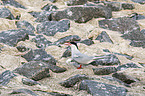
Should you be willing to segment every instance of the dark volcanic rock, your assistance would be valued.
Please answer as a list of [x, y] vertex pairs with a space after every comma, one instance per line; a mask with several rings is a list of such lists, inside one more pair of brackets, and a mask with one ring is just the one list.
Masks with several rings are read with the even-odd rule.
[[3, 31], [0, 33], [0, 43], [8, 44], [8, 45], [12, 46], [16, 46], [19, 41], [23, 41], [27, 39], [29, 39], [28, 32], [29, 34], [29, 31], [24, 29], [17, 29], [13, 30]]
[[135, 30], [131, 32], [129, 32], [127, 33], [122, 35], [121, 37], [123, 37], [125, 39], [135, 40], [140, 41], [141, 40], [145, 40], [145, 35], [141, 32], [138, 30], [135, 31]]
[[145, 0], [130, 0], [136, 3], [145, 4]]
[[90, 39], [86, 39], [79, 42], [82, 43], [83, 43], [89, 46], [95, 43]]
[[9, 94], [13, 95], [11, 94], [17, 94], [24, 93], [28, 95], [29, 94], [32, 96], [39, 96], [37, 94], [32, 91], [28, 89], [18, 89], [16, 90], [12, 90], [14, 91]]
[[14, 73], [8, 70], [4, 71], [1, 75], [0, 73], [0, 86], [4, 86], [8, 84], [12, 78], [16, 76]]
[[134, 4], [128, 3], [122, 3], [122, 8], [125, 9], [129, 9], [130, 10], [135, 9], [135, 8]]
[[48, 64], [49, 69], [53, 72], [57, 73], [61, 73], [66, 71], [67, 69], [66, 68], [62, 68], [52, 64]]
[[124, 82], [125, 83], [130, 84], [138, 81], [140, 80], [135, 79], [135, 78], [130, 76], [123, 73], [115, 73], [111, 76], [114, 77]]
[[38, 83], [38, 82], [31, 79], [22, 78], [22, 83], [26, 85], [32, 86], [40, 83]]
[[40, 9], [47, 11], [56, 11], [54, 10], [59, 9], [54, 5], [48, 4], [46, 5], [42, 8]]
[[3, 4], [6, 5], [11, 5], [15, 7], [20, 8], [27, 9], [25, 7], [16, 1], [14, 0], [2, 0]]
[[[34, 21], [39, 22], [51, 21], [51, 14], [52, 12], [47, 11], [43, 11], [38, 15], [37, 13], [36, 17], [37, 15], [37, 19]], [[34, 16], [35, 16], [35, 15], [34, 14]]]
[[132, 56], [130, 56], [126, 54], [124, 54], [113, 52], [113, 54], [115, 54], [123, 56], [130, 60], [134, 57]]
[[69, 6], [76, 5], [82, 5], [88, 2], [86, 1], [88, 0], [70, 0], [65, 3]]
[[67, 80], [60, 82], [59, 84], [62, 86], [69, 88], [69, 87], [73, 87], [76, 83], [86, 79], [89, 79], [89, 77], [85, 75], [83, 75], [77, 74], [79, 75], [76, 75], [67, 79]]
[[108, 42], [113, 44], [113, 42], [110, 38], [108, 34], [104, 31], [102, 31], [102, 33], [98, 35], [98, 37], [94, 40], [99, 40], [101, 42]]
[[[55, 0], [48, 0], [51, 1], [53, 3], [57, 1]], [[43, 0], [43, 1], [44, 1], [45, 0]]]
[[[34, 35], [36, 34], [33, 33], [35, 30], [34, 26], [33, 26], [28, 22], [24, 20], [25, 21], [18, 21], [16, 24], [18, 29], [19, 28], [25, 29], [30, 31], [29, 35], [35, 36]], [[31, 35], [31, 33], [32, 33], [32, 34]]]
[[12, 20], [13, 18], [14, 20], [14, 17], [12, 13], [11, 13], [9, 9], [5, 8], [1, 8], [0, 11], [0, 18], [4, 18]]
[[50, 77], [49, 70], [49, 68], [46, 63], [38, 61], [32, 61], [27, 63], [26, 63], [15, 69], [13, 72], [15, 72], [21, 75], [26, 76], [26, 77], [37, 81], [38, 80], [40, 80], [47, 77]]
[[132, 13], [129, 17], [135, 20], [138, 20], [145, 19], [145, 16], [137, 13]]
[[40, 90], [36, 91], [38, 90], [34, 91], [38, 93], [39, 92], [40, 93], [44, 93], [49, 94], [46, 96], [73, 96], [68, 94], [56, 92], [50, 92], [40, 91], [42, 90], [38, 91]]
[[97, 66], [98, 65], [119, 65], [120, 63], [119, 59], [114, 55], [112, 54], [107, 54], [109, 55], [98, 56], [103, 58], [104, 59], [99, 59], [92, 62], [90, 64]]
[[30, 41], [35, 42], [37, 47], [40, 48], [46, 48], [46, 47], [51, 45], [52, 42], [48, 40], [42, 35], [38, 35]]
[[128, 64], [121, 65], [117, 67], [117, 69], [118, 71], [127, 69], [128, 68], [141, 68], [136, 65], [137, 64], [131, 63], [126, 63]]
[[39, 33], [43, 33], [45, 35], [49, 36], [53, 36], [58, 32], [66, 32], [70, 27], [70, 21], [68, 20], [63, 20], [59, 21], [47, 21], [37, 25], [37, 32]]
[[123, 88], [124, 87], [119, 87], [112, 85], [107, 84], [99, 82], [88, 80], [85, 80], [81, 81], [81, 82], [79, 86], [80, 91], [81, 90], [85, 90], [93, 96], [126, 96], [127, 92], [127, 89]]
[[145, 40], [141, 41], [132, 40], [130, 44], [132, 46], [137, 47], [141, 47], [145, 48]]
[[129, 32], [136, 31], [140, 31], [140, 27], [138, 23], [136, 23], [138, 22], [130, 18], [124, 17], [119, 17], [121, 18], [117, 18], [109, 19], [101, 20], [99, 21], [99, 25], [101, 28], [108, 29], [115, 31], [119, 31], [120, 33], [125, 34]]
[[99, 6], [84, 6], [80, 7], [80, 6], [75, 7], [71, 7], [66, 9], [62, 11], [57, 11], [52, 13], [52, 20], [56, 20], [56, 21], [66, 18], [72, 20], [76, 21], [74, 22], [82, 23], [86, 22], [92, 19], [93, 18], [102, 17], [106, 18], [110, 18], [112, 17], [112, 13], [111, 9], [107, 7], [102, 5], [97, 5]]
[[32, 48], [29, 52], [24, 55], [21, 56], [26, 59], [28, 61], [42, 61], [46, 63], [50, 63], [51, 64], [56, 65], [56, 61], [54, 57], [52, 57], [49, 53], [48, 55], [46, 51], [43, 50], [45, 49], [40, 49], [32, 50]]
[[127, 87], [130, 87], [130, 85], [126, 83], [125, 83], [122, 81], [114, 77], [108, 76], [103, 76], [105, 77], [101, 77], [110, 81], [116, 81], [123, 85]]
[[119, 55], [124, 56], [128, 59], [130, 60], [134, 57], [132, 56], [127, 55], [129, 54], [124, 54], [113, 52], [111, 52], [107, 49], [103, 49], [104, 52], [107, 52]]
[[145, 63], [139, 63], [141, 66], [145, 67]]
[[18, 51], [23, 52], [27, 51], [31, 48], [25, 48], [27, 47], [21, 45], [16, 47], [18, 50]]
[[145, 35], [141, 32], [140, 33], [140, 28], [138, 23], [136, 23], [138, 22], [130, 18], [124, 17], [119, 17], [121, 18], [107, 19], [99, 21], [99, 26], [103, 28], [108, 29], [115, 31], [118, 31], [124, 35], [120, 36], [124, 38], [124, 39], [137, 40], [143, 40], [145, 39]]
[[35, 16], [35, 18], [39, 17], [39, 16], [41, 12], [36, 12], [32, 11], [27, 13], [31, 14], [34, 18]]
[[71, 47], [69, 45], [63, 54], [63, 55], [61, 56], [66, 58], [71, 56]]
[[93, 71], [95, 75], [107, 75], [111, 73], [117, 72], [117, 69], [114, 67], [107, 67], [105, 68], [93, 68]]
[[71, 35], [61, 38], [54, 43], [57, 44], [63, 44], [67, 42], [76, 41], [80, 41], [82, 39], [77, 35]]
[[105, 5], [111, 8], [113, 12], [114, 11], [118, 11], [122, 10], [122, 3], [118, 2], [105, 2]]

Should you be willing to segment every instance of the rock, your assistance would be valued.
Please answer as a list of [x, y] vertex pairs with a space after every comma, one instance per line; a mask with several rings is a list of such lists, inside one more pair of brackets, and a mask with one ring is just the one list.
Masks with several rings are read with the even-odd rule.
[[51, 1], [53, 3], [57, 2], [55, 1], [57, 0], [48, 0]]
[[138, 67], [136, 64], [132, 63], [126, 63], [128, 64], [121, 65], [117, 67], [118, 72], [119, 71], [124, 70], [128, 68], [140, 68], [142, 67]]
[[111, 76], [114, 77], [124, 82], [125, 83], [129, 84], [140, 81], [136, 79], [135, 78], [130, 76], [123, 73], [115, 73]]
[[29, 31], [24, 29], [15, 29], [13, 30], [9, 30], [0, 32], [0, 43], [8, 44], [10, 46], [16, 46], [19, 41], [24, 41], [29, 39], [28, 32], [29, 34]]
[[38, 15], [33, 15], [36, 16], [37, 19], [34, 21], [38, 22], [42, 22], [51, 21], [51, 13], [53, 12], [46, 11], [42, 11], [40, 14], [36, 13]]
[[104, 68], [93, 68], [93, 71], [95, 75], [109, 75], [111, 73], [117, 72], [117, 69], [114, 67], [106, 67]]
[[134, 57], [132, 56], [127, 55], [129, 54], [124, 54], [113, 52], [111, 52], [107, 49], [103, 49], [104, 52], [107, 52], [119, 55], [124, 56], [128, 59], [130, 60]]
[[85, 90], [93, 96], [126, 96], [127, 92], [127, 89], [123, 88], [124, 87], [119, 87], [112, 85], [99, 82], [88, 80], [83, 80], [79, 85], [79, 90]]
[[74, 75], [76, 76], [71, 77], [66, 80], [59, 83], [61, 86], [68, 87], [66, 88], [72, 87], [77, 83], [83, 80], [88, 79], [89, 79], [89, 77], [85, 75], [77, 74], [79, 75]]
[[68, 35], [70, 36], [66, 36], [61, 38], [54, 43], [55, 44], [63, 44], [67, 42], [76, 41], [80, 41], [82, 39], [77, 35]]
[[14, 0], [0, 0], [2, 1], [4, 5], [9, 5], [13, 6], [17, 8], [21, 8], [26, 9], [25, 7], [16, 1]]
[[9, 9], [5, 8], [1, 8], [0, 11], [0, 18], [4, 18], [8, 19], [13, 20], [14, 18], [13, 14], [11, 13]]
[[114, 77], [108, 76], [103, 76], [105, 77], [101, 77], [110, 81], [116, 81], [123, 85], [127, 87], [132, 87], [128, 84], [127, 84], [120, 80]]
[[86, 1], [88, 0], [70, 0], [65, 3], [69, 6], [76, 5], [82, 5], [88, 2]]
[[22, 78], [22, 83], [26, 85], [31, 86], [38, 84], [40, 84], [38, 82], [31, 79]]
[[99, 25], [101, 28], [108, 29], [115, 31], [119, 31], [120, 33], [125, 34], [129, 32], [135, 31], [139, 31], [140, 29], [140, 27], [138, 23], [136, 23], [138, 22], [130, 18], [124, 17], [118, 17], [120, 18], [116, 18], [101, 20], [99, 21]]
[[112, 53], [108, 50], [110, 49], [103, 49], [104, 52], [107, 52]]
[[41, 34], [39, 33], [49, 36], [53, 36], [58, 32], [66, 32], [70, 27], [70, 21], [68, 20], [62, 20], [60, 21], [47, 21], [37, 25], [37, 29], [36, 27], [38, 33]]
[[95, 43], [90, 39], [86, 39], [79, 42], [82, 43], [83, 43], [89, 46]]
[[31, 14], [34, 18], [35, 16], [35, 18], [39, 17], [40, 13], [43, 14], [40, 12], [36, 12], [32, 11], [27, 13]]
[[61, 56], [66, 58], [71, 56], [71, 47], [69, 45], [63, 54], [63, 55]]
[[145, 40], [139, 41], [141, 40], [137, 41], [138, 40], [132, 40], [130, 44], [132, 46], [136, 47], [140, 47], [145, 48]]
[[48, 55], [46, 51], [43, 50], [45, 49], [40, 49], [32, 50], [32, 48], [29, 52], [24, 55], [21, 56], [26, 59], [28, 62], [31, 61], [42, 61], [46, 63], [50, 63], [51, 64], [56, 65], [56, 61], [54, 57], [52, 57], [49, 53]]
[[75, 20], [73, 21], [80, 23], [84, 23], [92, 19], [93, 18], [103, 17], [104, 18], [110, 18], [112, 17], [112, 13], [111, 9], [107, 7], [102, 5], [97, 5], [99, 6], [77, 6], [64, 9], [66, 10], [61, 11], [57, 11], [52, 13], [52, 20], [56, 20], [56, 21], [66, 18], [71, 20]]
[[47, 92], [39, 90], [37, 91], [38, 90], [34, 91], [38, 93], [39, 92], [49, 94], [46, 96], [73, 96], [68, 94], [56, 92]]
[[16, 47], [18, 50], [18, 51], [23, 52], [30, 50], [30, 48], [25, 48], [27, 47], [21, 45]]
[[33, 61], [25, 63], [24, 64], [14, 70], [13, 72], [15, 72], [26, 77], [37, 81], [38, 80], [40, 80], [47, 77], [50, 77], [49, 70], [49, 68], [46, 63], [38, 61]]
[[14, 73], [9, 70], [4, 71], [1, 75], [0, 73], [0, 86], [4, 86], [8, 84], [12, 78], [16, 76]]
[[48, 64], [49, 69], [53, 72], [57, 73], [61, 73], [66, 71], [67, 69], [66, 68], [62, 68], [52, 64]]
[[54, 11], [58, 9], [55, 5], [49, 4], [46, 5], [42, 8], [40, 9], [47, 11]]
[[145, 0], [130, 0], [136, 3], [145, 4]]
[[98, 56], [103, 58], [104, 59], [99, 59], [92, 62], [90, 64], [97, 66], [100, 65], [119, 65], [120, 63], [119, 59], [114, 55], [112, 54], [107, 54], [109, 55]]
[[134, 57], [132, 56], [127, 55], [129, 54], [124, 54], [113, 52], [113, 54], [115, 54], [123, 56], [130, 60]]
[[37, 94], [32, 91], [28, 89], [18, 89], [16, 90], [12, 90], [14, 91], [10, 93], [10, 95], [15, 94], [17, 94], [24, 93], [28, 95], [29, 94], [32, 96], [39, 96]]
[[99, 6], [96, 4], [91, 2], [89, 3], [85, 3], [84, 6]]
[[138, 20], [145, 19], [145, 16], [137, 13], [132, 13], [129, 17], [135, 20]]
[[114, 31], [118, 31], [122, 34], [124, 35], [120, 36], [124, 38], [124, 39], [137, 40], [144, 40], [145, 38], [145, 34], [144, 36], [142, 32], [140, 32], [140, 27], [138, 23], [134, 20], [130, 18], [126, 17], [121, 17], [119, 18], [110, 19], [100, 20], [99, 22], [99, 26], [102, 28], [109, 29]]
[[142, 66], [145, 67], [145, 64], [143, 63], [138, 63]]
[[[24, 20], [25, 21], [18, 21], [16, 24], [18, 29], [19, 28], [25, 29], [31, 31], [29, 35], [35, 36], [35, 34], [33, 33], [35, 30], [34, 26], [33, 26], [28, 22]], [[32, 33], [32, 34], [31, 35], [31, 33]]]
[[33, 37], [31, 41], [36, 43], [36, 46], [39, 48], [45, 48], [51, 45], [52, 43], [52, 42], [48, 40], [42, 35], [37, 35], [34, 39]]
[[145, 40], [145, 35], [141, 32], [137, 30], [138, 31], [133, 30], [135, 31], [129, 32], [127, 33], [122, 35], [121, 37], [125, 38], [123, 39], [135, 40], [140, 41], [141, 40]]
[[129, 9], [130, 10], [135, 9], [135, 5], [130, 3], [122, 3], [122, 8], [125, 9]]
[[118, 11], [122, 10], [122, 3], [118, 2], [105, 2], [105, 4], [106, 6], [111, 8], [113, 12], [114, 11]]
[[101, 42], [108, 42], [113, 44], [113, 42], [110, 38], [108, 34], [107, 35], [106, 31], [102, 31], [101, 34], [99, 34], [97, 38], [94, 40], [99, 40]]

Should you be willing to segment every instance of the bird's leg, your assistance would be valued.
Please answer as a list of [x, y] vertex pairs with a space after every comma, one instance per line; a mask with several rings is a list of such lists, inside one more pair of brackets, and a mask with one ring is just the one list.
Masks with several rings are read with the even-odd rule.
[[80, 66], [76, 69], [81, 69], [82, 67], [81, 63]]

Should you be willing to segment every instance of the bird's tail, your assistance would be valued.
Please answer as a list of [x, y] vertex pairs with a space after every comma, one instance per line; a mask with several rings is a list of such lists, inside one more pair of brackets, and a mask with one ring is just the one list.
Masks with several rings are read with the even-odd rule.
[[95, 56], [93, 59], [93, 60], [104, 59], [104, 57], [100, 56]]

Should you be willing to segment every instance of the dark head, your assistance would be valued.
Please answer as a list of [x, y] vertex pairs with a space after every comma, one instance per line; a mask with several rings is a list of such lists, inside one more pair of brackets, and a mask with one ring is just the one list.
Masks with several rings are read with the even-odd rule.
[[78, 50], [78, 48], [77, 43], [75, 42], [70, 42], [70, 44], [72, 44], [76, 46]]
[[71, 45], [75, 45], [77, 48], [78, 49], [77, 43], [75, 42], [69, 42], [64, 44], [70, 46]]

